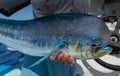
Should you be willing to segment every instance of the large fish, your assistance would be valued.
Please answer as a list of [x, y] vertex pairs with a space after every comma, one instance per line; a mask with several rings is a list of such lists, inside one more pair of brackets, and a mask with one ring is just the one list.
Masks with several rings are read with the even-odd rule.
[[113, 49], [107, 46], [110, 42], [110, 36], [109, 31], [103, 20], [97, 17], [85, 14], [58, 14], [56, 15], [52, 15], [45, 17], [40, 18], [32, 20], [21, 21], [11, 20], [0, 19], [0, 42], [21, 52], [25, 54], [31, 55], [34, 56], [45, 56], [45, 57], [32, 65], [29, 68], [34, 66], [38, 64], [43, 60], [51, 55], [56, 53], [63, 49], [68, 49], [69, 54], [74, 57], [80, 59], [92, 59], [101, 57], [111, 52], [112, 50]]

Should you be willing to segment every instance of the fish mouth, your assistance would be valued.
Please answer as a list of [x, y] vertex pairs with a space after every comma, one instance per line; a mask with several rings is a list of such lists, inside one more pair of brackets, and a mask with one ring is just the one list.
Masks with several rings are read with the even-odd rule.
[[110, 51], [111, 53], [113, 49], [109, 46], [107, 45], [109, 45], [109, 41], [107, 40], [103, 42], [96, 48], [95, 47], [95, 52], [93, 54], [96, 58], [99, 57], [105, 56], [106, 55], [110, 53]]
[[110, 51], [111, 53], [113, 49], [111, 47], [107, 46], [98, 50], [98, 56], [101, 57], [106, 55], [110, 53]]
[[111, 41], [112, 40], [105, 40], [103, 43], [103, 47], [100, 49], [104, 50], [109, 53], [112, 52], [113, 49], [109, 46], [109, 45]]
[[113, 49], [111, 47], [107, 46], [99, 50], [102, 50], [107, 53], [113, 52], [112, 51]]

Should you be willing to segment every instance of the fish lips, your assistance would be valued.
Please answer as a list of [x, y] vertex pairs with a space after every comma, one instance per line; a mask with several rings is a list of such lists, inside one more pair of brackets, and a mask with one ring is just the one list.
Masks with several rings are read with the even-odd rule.
[[94, 53], [93, 51], [93, 56], [96, 58], [98, 58], [106, 55], [110, 53], [110, 51], [111, 53], [113, 49], [109, 46], [110, 40], [107, 40], [103, 41], [97, 48], [96, 46]]
[[97, 51], [96, 57], [101, 57], [106, 55], [110, 53], [110, 51], [111, 53], [113, 49], [111, 47], [107, 46], [105, 47], [103, 47]]
[[103, 41], [103, 43], [99, 46], [102, 47], [98, 49], [100, 50], [98, 51], [103, 52], [101, 51], [106, 52], [106, 54], [110, 54], [108, 53], [112, 52], [113, 49], [109, 46], [110, 42], [110, 40], [107, 40]]
[[113, 49], [111, 47], [107, 46], [105, 47], [101, 49], [99, 49], [107, 53], [108, 55], [111, 51], [112, 52]]

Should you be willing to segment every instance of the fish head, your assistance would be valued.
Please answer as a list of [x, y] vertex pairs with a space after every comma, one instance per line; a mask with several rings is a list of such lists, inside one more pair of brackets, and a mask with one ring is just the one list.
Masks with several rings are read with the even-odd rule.
[[78, 59], [94, 59], [99, 58], [108, 54], [112, 51], [112, 48], [107, 45], [110, 43], [110, 39], [103, 40], [96, 38], [98, 37], [95, 37], [91, 36], [93, 37], [89, 36], [90, 37], [83, 36], [79, 36], [81, 37], [77, 40], [77, 39], [74, 39], [78, 41], [75, 42], [77, 43], [70, 43], [69, 48], [71, 51], [72, 49], [72, 53], [70, 50], [69, 54], [74, 57]]
[[82, 21], [77, 21], [78, 24], [76, 24], [77, 26], [76, 30], [74, 30], [74, 35], [72, 35], [74, 38], [72, 45], [70, 45], [70, 47], [73, 51], [74, 49], [74, 53], [72, 52], [71, 54], [75, 57], [81, 59], [93, 59], [101, 57], [108, 54], [112, 51], [112, 48], [108, 46], [111, 42], [110, 36], [110, 32], [107, 27], [105, 23], [104, 23], [102, 19], [95, 17], [87, 17], [89, 16], [85, 17], [82, 19], [80, 20]]
[[112, 48], [108, 46], [110, 43], [111, 42], [110, 39], [103, 40], [98, 39], [92, 40], [90, 44], [87, 45], [91, 48], [89, 48], [91, 52], [92, 58], [98, 58], [104, 56], [108, 54], [112, 51]]
[[[111, 37], [110, 32], [108, 28], [105, 23], [104, 21], [103, 23], [103, 20], [99, 18], [95, 18], [94, 22], [93, 20], [94, 24], [90, 26], [92, 27], [90, 28], [91, 27], [87, 27], [90, 29], [89, 32], [86, 33], [89, 38], [90, 43], [88, 44], [91, 50], [92, 57], [94, 58], [98, 58], [106, 55], [110, 53], [111, 51], [112, 53], [112, 48], [108, 45], [111, 44], [111, 39], [110, 35]], [[85, 39], [85, 40], [86, 41], [88, 38]]]

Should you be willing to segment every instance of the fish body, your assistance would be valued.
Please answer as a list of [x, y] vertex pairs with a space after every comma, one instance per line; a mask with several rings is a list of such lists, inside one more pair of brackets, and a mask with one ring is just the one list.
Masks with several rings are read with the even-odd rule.
[[104, 22], [100, 18], [90, 15], [84, 14], [80, 14], [74, 13], [76, 14], [60, 14], [52, 15], [36, 19], [30, 20], [19, 21], [15, 20], [10, 20], [0, 19], [0, 42], [21, 52], [25, 54], [26, 54], [34, 56], [48, 56], [53, 54], [57, 52], [59, 52], [59, 50], [63, 48], [67, 48], [70, 55], [76, 58], [81, 59], [85, 59], [98, 58], [103, 56], [111, 52], [112, 50], [111, 48], [106, 46], [106, 45], [110, 43], [110, 34], [108, 29]]

